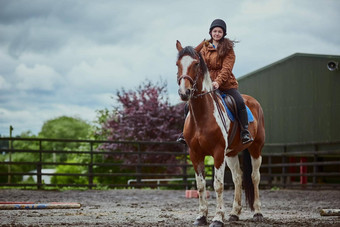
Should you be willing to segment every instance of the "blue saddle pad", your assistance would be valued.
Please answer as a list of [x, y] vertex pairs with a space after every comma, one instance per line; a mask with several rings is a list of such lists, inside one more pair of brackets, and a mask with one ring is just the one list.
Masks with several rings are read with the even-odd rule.
[[[227, 111], [227, 114], [230, 120], [233, 122], [235, 121], [235, 117], [233, 113], [230, 110], [226, 104], [225, 100], [224, 99], [226, 96], [226, 94], [222, 94], [221, 97], [222, 97], [222, 101]], [[248, 107], [247, 105], [246, 108], [248, 116], [248, 122], [252, 122], [254, 121], [254, 117], [252, 113]]]

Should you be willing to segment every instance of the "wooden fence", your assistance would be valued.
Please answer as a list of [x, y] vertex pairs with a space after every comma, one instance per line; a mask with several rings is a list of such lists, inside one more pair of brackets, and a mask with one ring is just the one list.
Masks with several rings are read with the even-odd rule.
[[[90, 189], [104, 187], [112, 188], [151, 187], [162, 187], [169, 188], [186, 189], [195, 187], [194, 172], [190, 163], [186, 147], [174, 142], [112, 141], [43, 139], [38, 138], [0, 138], [1, 145], [0, 150], [0, 187], [35, 187], [39, 189], [51, 187], [85, 187]], [[263, 160], [261, 168], [261, 188], [281, 187], [288, 188], [296, 187], [327, 188], [340, 188], [340, 141], [333, 143], [285, 144], [266, 144], [263, 153]], [[213, 166], [207, 164], [206, 169], [207, 186], [213, 187]], [[233, 187], [230, 171], [226, 167], [225, 182], [225, 188]], [[98, 149], [104, 146], [113, 145], [116, 150]], [[60, 149], [60, 147], [73, 147], [69, 144], [75, 145], [72, 149]]]

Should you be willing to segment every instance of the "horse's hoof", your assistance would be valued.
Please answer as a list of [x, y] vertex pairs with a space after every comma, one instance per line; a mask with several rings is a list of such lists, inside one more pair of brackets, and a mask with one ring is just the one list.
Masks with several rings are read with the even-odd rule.
[[224, 223], [219, 221], [214, 221], [208, 226], [211, 227], [224, 227]]
[[194, 223], [192, 224], [195, 226], [203, 226], [208, 224], [207, 221], [206, 217], [204, 216], [201, 217], [196, 219]]
[[253, 220], [257, 222], [259, 222], [263, 221], [263, 215], [260, 213], [255, 213], [253, 217]]
[[230, 215], [229, 220], [231, 222], [235, 221], [239, 221], [239, 217], [236, 215]]

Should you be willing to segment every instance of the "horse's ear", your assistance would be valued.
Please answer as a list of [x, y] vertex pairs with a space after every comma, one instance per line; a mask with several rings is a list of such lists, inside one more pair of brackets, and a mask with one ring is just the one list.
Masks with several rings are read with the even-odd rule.
[[201, 52], [200, 51], [203, 47], [206, 41], [205, 38], [199, 45], [195, 47], [195, 51], [197, 52]]
[[183, 48], [180, 42], [177, 40], [176, 45], [177, 50], [180, 51], [183, 49]]

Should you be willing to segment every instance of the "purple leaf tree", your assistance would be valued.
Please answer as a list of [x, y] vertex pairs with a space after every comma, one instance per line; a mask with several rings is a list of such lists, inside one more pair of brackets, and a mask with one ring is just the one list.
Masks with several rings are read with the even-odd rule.
[[[102, 124], [101, 133], [105, 135], [108, 140], [115, 141], [142, 141], [165, 142], [174, 142], [181, 131], [184, 123], [184, 118], [183, 113], [184, 103], [179, 104], [174, 106], [169, 103], [167, 94], [166, 83], [164, 82], [154, 84], [150, 81], [146, 81], [139, 86], [136, 90], [128, 90], [122, 89], [116, 93], [117, 100], [119, 104], [112, 113], [107, 116], [106, 121]], [[175, 151], [182, 152], [184, 148], [180, 145], [167, 143], [144, 143], [139, 146], [121, 143], [105, 144], [100, 148], [112, 151], [114, 158], [119, 160], [126, 164], [133, 164], [138, 162], [145, 163], [178, 163], [181, 161], [173, 155], [151, 154], [142, 154], [147, 152], [162, 151]], [[142, 172], [152, 172], [156, 171], [171, 172], [176, 172], [180, 169], [177, 167], [164, 169], [164, 167], [150, 168], [145, 167]], [[115, 155], [114, 151], [131, 152], [139, 152], [139, 154], [133, 155]]]

